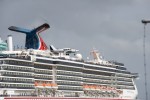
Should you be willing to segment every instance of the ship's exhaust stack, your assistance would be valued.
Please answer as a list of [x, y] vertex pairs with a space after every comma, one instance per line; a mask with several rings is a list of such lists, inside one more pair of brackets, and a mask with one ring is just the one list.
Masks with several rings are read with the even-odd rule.
[[8, 51], [13, 51], [13, 44], [12, 35], [8, 35], [7, 40], [8, 47]]
[[40, 34], [42, 32], [49, 28], [50, 28], [49, 24], [46, 23], [38, 27], [31, 30], [18, 27], [14, 26], [9, 27], [8, 29], [12, 31], [20, 32], [21, 33], [25, 33], [26, 35], [26, 41], [25, 45], [26, 49], [32, 49], [43, 50], [47, 50], [48, 49], [45, 43], [41, 37]]

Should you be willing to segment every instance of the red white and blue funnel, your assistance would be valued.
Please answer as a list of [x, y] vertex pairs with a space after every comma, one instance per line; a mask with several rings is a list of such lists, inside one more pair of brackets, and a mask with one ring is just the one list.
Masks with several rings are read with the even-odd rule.
[[9, 27], [8, 29], [12, 31], [14, 31], [24, 33], [26, 34], [26, 41], [25, 45], [26, 49], [32, 49], [43, 50], [47, 50], [48, 48], [39, 34], [40, 33], [49, 28], [50, 28], [49, 24], [46, 23], [32, 30], [30, 30], [14, 26]]

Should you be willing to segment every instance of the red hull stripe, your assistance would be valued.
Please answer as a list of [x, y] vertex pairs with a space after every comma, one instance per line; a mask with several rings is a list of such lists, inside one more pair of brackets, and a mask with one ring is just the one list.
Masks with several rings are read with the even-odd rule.
[[25, 97], [27, 98], [21, 97], [5, 97], [4, 100], [130, 100], [132, 99], [127, 99], [113, 98], [51, 98], [41, 97], [37, 98], [39, 97]]

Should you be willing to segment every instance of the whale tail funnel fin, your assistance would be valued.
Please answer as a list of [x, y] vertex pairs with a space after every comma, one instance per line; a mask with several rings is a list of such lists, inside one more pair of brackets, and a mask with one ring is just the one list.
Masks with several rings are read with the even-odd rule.
[[14, 26], [12, 26], [8, 28], [9, 30], [18, 32], [25, 33], [27, 34], [31, 32], [31, 30], [26, 29]]
[[33, 31], [37, 32], [35, 33], [40, 33], [44, 31], [49, 28], [50, 28], [49, 24], [45, 23], [44, 24], [32, 30]]

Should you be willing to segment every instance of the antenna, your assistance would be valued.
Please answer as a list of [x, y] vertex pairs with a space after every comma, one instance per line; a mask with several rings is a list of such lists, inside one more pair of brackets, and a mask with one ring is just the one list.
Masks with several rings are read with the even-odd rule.
[[145, 92], [146, 100], [148, 100], [148, 96], [147, 83], [147, 72], [146, 59], [146, 51], [145, 53], [146, 49], [145, 46], [146, 32], [146, 26], [149, 22], [150, 24], [150, 20], [143, 20], [141, 21], [144, 25], [144, 29], [143, 40], [143, 50], [144, 64], [145, 78]]

